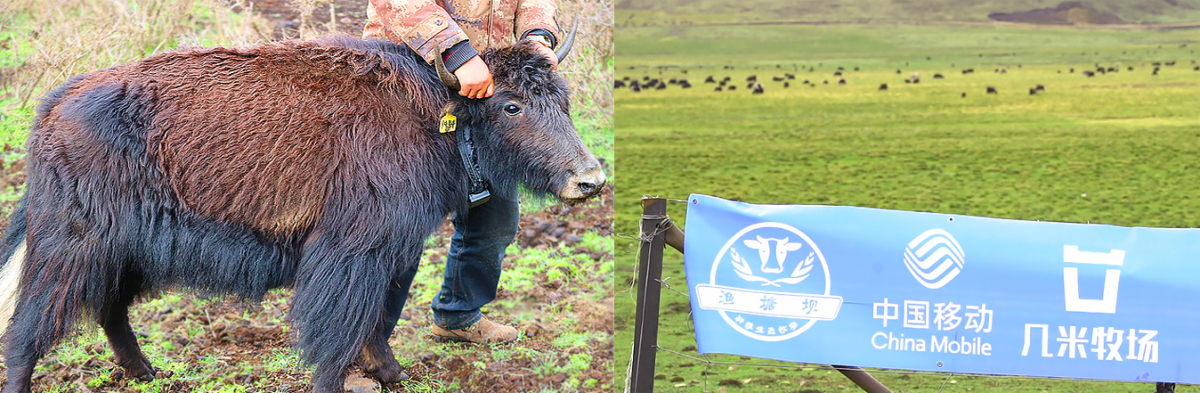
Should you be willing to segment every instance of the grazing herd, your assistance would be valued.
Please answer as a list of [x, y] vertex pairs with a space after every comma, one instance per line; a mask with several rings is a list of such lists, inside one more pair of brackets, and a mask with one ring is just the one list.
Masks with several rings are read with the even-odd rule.
[[[645, 74], [640, 80], [626, 76], [614, 83], [614, 88], [626, 88], [635, 93], [648, 89], [665, 90], [670, 85], [676, 85], [685, 89], [693, 87], [686, 79], [669, 79], [666, 83]], [[1080, 70], [1079, 74], [1087, 78], [1094, 78], [1098, 76], [1121, 72], [1123, 67], [1128, 72], [1135, 72], [1134, 65], [1124, 66], [1119, 62], [1105, 66], [1097, 63], [1090, 67]], [[737, 87], [729, 75], [719, 78], [714, 75], [708, 75], [704, 80], [704, 84], [714, 84], [712, 92], [723, 92], [736, 91]], [[797, 75], [791, 73], [784, 73], [769, 76], [770, 82], [783, 89], [790, 88]], [[768, 90], [759, 80], [759, 75], [747, 75], [745, 88], [755, 95], [762, 94]], [[831, 76], [836, 78], [836, 85], [843, 86], [849, 84], [847, 78], [848, 74], [846, 66], [838, 66]], [[1174, 67], [1178, 61], [1156, 61], [1148, 64], [1152, 67], [1150, 75], [1157, 76], [1166, 67]], [[912, 72], [903, 81], [907, 84], [920, 84], [921, 80], [920, 72]], [[1045, 85], [1040, 83], [1027, 89], [1030, 96], [1037, 95], [1046, 91]], [[805, 67], [792, 64], [792, 71], [816, 72], [816, 68], [825, 65], [820, 63], [815, 67], [811, 66]], [[658, 70], [660, 75], [667, 69], [678, 69], [686, 75], [688, 69], [678, 66], [659, 66]], [[995, 74], [1004, 75], [1009, 74], [1010, 68], [1006, 66], [993, 69]], [[812, 87], [818, 87], [816, 80], [804, 79], [800, 84]], [[975, 68], [969, 67], [960, 69], [962, 75], [976, 74]], [[995, 86], [986, 86], [985, 94], [1000, 94]], [[932, 74], [932, 79], [943, 80], [947, 77], [941, 72]], [[888, 83], [881, 83], [877, 91], [888, 91]], [[1197, 61], [1192, 59], [1193, 71], [1200, 71], [1200, 65], [1196, 65]], [[724, 65], [723, 70], [734, 70], [736, 66]], [[818, 84], [829, 85], [831, 79], [824, 79]], [[1076, 67], [1070, 67], [1067, 73], [1076, 73]], [[966, 98], [968, 92], [960, 92], [960, 98]], [[784, 65], [777, 63], [775, 69], [784, 69]], [[894, 72], [899, 75], [905, 71], [898, 68]], [[853, 66], [853, 71], [859, 71], [861, 67]], [[1017, 69], [1023, 68], [1023, 64], [1016, 64]], [[1064, 71], [1060, 69], [1056, 72], [1061, 75]], [[767, 76], [763, 76], [763, 80], [767, 81]], [[755, 71], [760, 67], [754, 66]]]

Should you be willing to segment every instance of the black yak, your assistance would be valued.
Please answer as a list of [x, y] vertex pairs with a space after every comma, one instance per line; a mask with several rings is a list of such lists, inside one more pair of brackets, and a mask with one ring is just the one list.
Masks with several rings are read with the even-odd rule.
[[748, 82], [756, 82], [757, 80], [757, 76], [755, 75], [751, 75], [746, 78], [747, 83]]
[[614, 88], [621, 88], [626, 87], [626, 83], [622, 80], [617, 80], [615, 81], [614, 82]]
[[705, 80], [704, 83], [716, 83], [716, 82], [713, 76], [709, 75]]
[[1031, 88], [1027, 91], [1029, 91], [1029, 95], [1036, 95], [1038, 91], [1036, 88]]
[[888, 89], [888, 85], [886, 83], [882, 83], [884, 84], [881, 84], [878, 90], [886, 90]]
[[[6, 326], [7, 393], [28, 393], [35, 364], [85, 316], [101, 325], [126, 376], [152, 380], [155, 370], [140, 349], [126, 311], [140, 295], [170, 288], [184, 287], [257, 299], [274, 287], [293, 287], [288, 320], [295, 326], [304, 361], [316, 366], [313, 378], [315, 392], [342, 392], [345, 369], [355, 362], [382, 381], [396, 381], [403, 373], [387, 342], [403, 304], [390, 303], [410, 285], [399, 279], [416, 270], [426, 239], [451, 212], [466, 213], [470, 195], [491, 185], [500, 190], [521, 185], [530, 192], [575, 203], [596, 195], [607, 181], [598, 162], [583, 144], [570, 118], [568, 85], [529, 41], [482, 54], [495, 79], [495, 96], [479, 101], [457, 96], [458, 80], [439, 62], [432, 68], [405, 45], [342, 36], [240, 48], [199, 48], [173, 51], [73, 78], [44, 96], [27, 143], [27, 187], [6, 229], [0, 274], [19, 283], [2, 289], [16, 304], [1, 305], [0, 332]], [[557, 55], [565, 57], [573, 37], [567, 37]], [[455, 131], [439, 133], [439, 119]]]
[[939, 73], [935, 73], [933, 76], [934, 79], [943, 79], [944, 77], [943, 75]]
[[998, 94], [997, 90], [993, 87], [991, 86], [987, 86], [986, 89], [986, 93], [989, 94]]

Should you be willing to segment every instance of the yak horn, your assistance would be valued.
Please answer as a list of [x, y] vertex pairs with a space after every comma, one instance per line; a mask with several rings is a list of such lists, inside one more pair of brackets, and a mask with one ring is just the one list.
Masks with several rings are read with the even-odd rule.
[[458, 78], [448, 70], [442, 58], [442, 50], [440, 45], [435, 45], [434, 64], [438, 75], [442, 82], [451, 90], [456, 92], [460, 90], [460, 83]]
[[579, 12], [578, 8], [575, 14], [571, 31], [565, 40], [561, 44], [555, 53], [558, 61], [560, 63], [564, 60], [569, 53], [573, 45], [578, 30], [579, 16]]

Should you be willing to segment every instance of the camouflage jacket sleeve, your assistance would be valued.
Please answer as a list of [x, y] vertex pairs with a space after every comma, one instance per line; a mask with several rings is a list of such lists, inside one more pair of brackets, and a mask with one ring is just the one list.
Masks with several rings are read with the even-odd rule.
[[553, 19], [557, 8], [557, 0], [520, 0], [516, 12], [515, 35], [521, 37], [526, 33], [535, 29], [543, 29], [551, 33], [557, 42], [559, 35], [556, 23]]
[[381, 23], [393, 36], [401, 38], [403, 42], [424, 58], [426, 62], [432, 63], [439, 47], [443, 52], [460, 42], [468, 40], [468, 37], [443, 8], [434, 0], [370, 0]]

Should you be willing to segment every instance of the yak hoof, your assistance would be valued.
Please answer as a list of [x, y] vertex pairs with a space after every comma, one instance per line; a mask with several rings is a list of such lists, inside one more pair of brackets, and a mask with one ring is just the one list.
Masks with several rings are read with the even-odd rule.
[[375, 364], [369, 365], [362, 365], [362, 369], [370, 376], [382, 383], [396, 383], [408, 380], [410, 377], [404, 372], [402, 367], [399, 362], [389, 356], [389, 357]]
[[387, 384], [402, 382], [410, 379], [410, 376], [405, 373], [401, 368], [397, 367], [393, 368], [386, 368], [368, 371], [369, 374], [382, 383], [389, 383]]
[[157, 371], [151, 364], [148, 359], [141, 357], [128, 361], [119, 361], [118, 363], [123, 369], [118, 371], [123, 375], [117, 375], [118, 379], [125, 377], [136, 379], [143, 382], [150, 382], [155, 379]]

